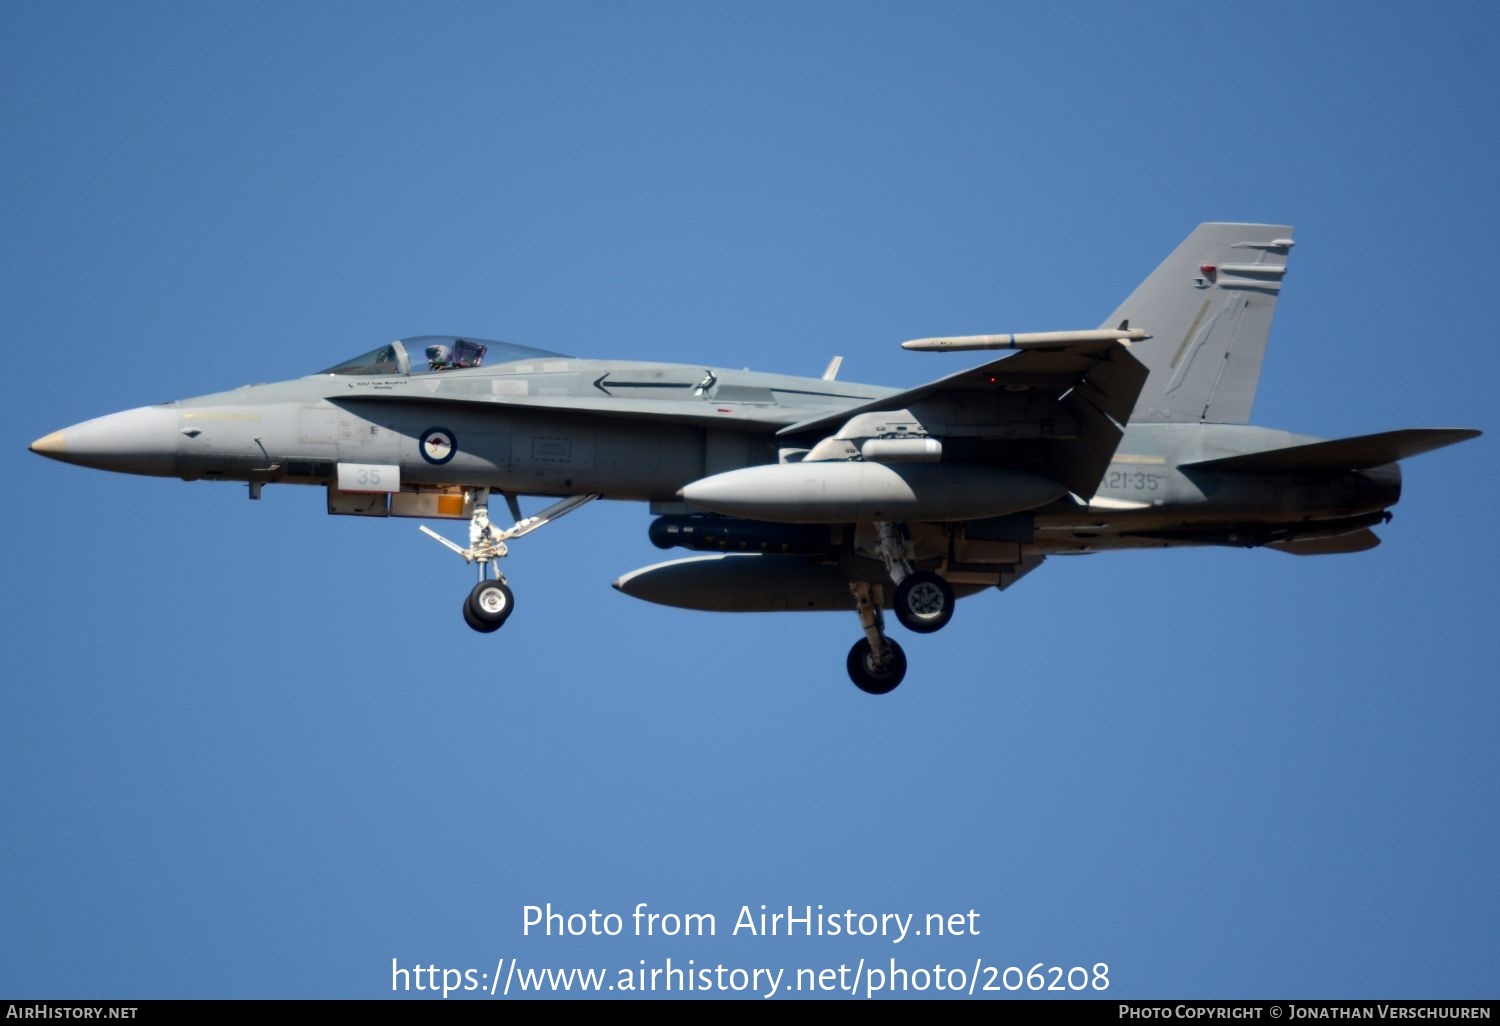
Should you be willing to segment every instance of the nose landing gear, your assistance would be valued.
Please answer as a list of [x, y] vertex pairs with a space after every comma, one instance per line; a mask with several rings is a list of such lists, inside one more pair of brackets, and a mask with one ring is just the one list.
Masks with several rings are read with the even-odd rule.
[[521, 518], [513, 497], [506, 496], [518, 519], [512, 528], [499, 531], [489, 519], [487, 502], [483, 498], [474, 510], [469, 529], [469, 546], [465, 549], [424, 525], [420, 525], [420, 530], [463, 558], [466, 562], [478, 565], [479, 579], [463, 603], [463, 616], [466, 623], [477, 632], [490, 633], [499, 629], [514, 611], [515, 599], [506, 579], [499, 569], [498, 561], [508, 554], [507, 541], [518, 538], [555, 520], [598, 497], [595, 493], [568, 497], [531, 517]]
[[513, 593], [503, 579], [482, 579], [471, 591], [465, 601], [465, 618], [471, 627], [486, 633], [499, 628], [509, 617], [514, 607]]

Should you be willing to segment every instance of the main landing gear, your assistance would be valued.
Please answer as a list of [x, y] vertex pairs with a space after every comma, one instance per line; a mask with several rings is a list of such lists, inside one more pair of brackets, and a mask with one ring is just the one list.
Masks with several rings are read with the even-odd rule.
[[[945, 627], [952, 616], [956, 599], [952, 588], [946, 580], [934, 572], [913, 570], [910, 558], [910, 546], [898, 524], [886, 522], [876, 523], [878, 539], [876, 548], [895, 587], [891, 608], [901, 625], [914, 633], [933, 633]], [[885, 635], [883, 614], [872, 585], [867, 582], [851, 582], [850, 587], [855, 599], [865, 637], [859, 640], [849, 653], [846, 664], [851, 679], [861, 690], [871, 694], [887, 694], [900, 684], [906, 672], [907, 660], [901, 647]]]
[[594, 494], [570, 496], [554, 504], [535, 516], [523, 518], [513, 497], [507, 496], [510, 510], [517, 517], [514, 526], [506, 530], [498, 530], [490, 520], [484, 498], [476, 507], [470, 522], [468, 548], [463, 548], [422, 524], [419, 529], [479, 568], [479, 579], [464, 601], [463, 616], [466, 623], [477, 632], [490, 633], [499, 629], [511, 615], [516, 601], [497, 562], [508, 553], [507, 541], [522, 536], [547, 524], [598, 497]]
[[846, 666], [851, 679], [859, 689], [869, 694], [882, 695], [894, 690], [904, 678], [907, 667], [907, 660], [901, 647], [885, 635], [883, 613], [875, 600], [872, 586], [866, 582], [851, 582], [850, 586], [855, 598], [860, 619], [865, 635], [851, 649], [846, 661]]

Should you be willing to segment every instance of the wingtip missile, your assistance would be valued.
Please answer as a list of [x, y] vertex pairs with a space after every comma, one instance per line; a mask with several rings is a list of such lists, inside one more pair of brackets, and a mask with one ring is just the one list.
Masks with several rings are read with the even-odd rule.
[[1040, 348], [1065, 345], [1112, 342], [1129, 343], [1149, 339], [1151, 335], [1140, 329], [1119, 328], [1070, 331], [934, 337], [909, 340], [901, 343], [902, 348], [914, 351], [960, 351]]

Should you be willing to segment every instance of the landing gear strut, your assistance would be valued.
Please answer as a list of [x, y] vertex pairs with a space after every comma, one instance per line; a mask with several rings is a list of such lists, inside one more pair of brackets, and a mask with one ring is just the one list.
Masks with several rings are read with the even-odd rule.
[[909, 558], [909, 545], [900, 526], [889, 522], [876, 523], [878, 534], [877, 553], [885, 564], [895, 588], [893, 610], [902, 626], [916, 633], [933, 633], [943, 628], [952, 617], [955, 601], [953, 589], [941, 576], [930, 571], [914, 571]]
[[906, 657], [898, 644], [884, 635], [884, 617], [868, 582], [851, 582], [850, 587], [856, 601], [861, 622], [865, 635], [852, 648], [846, 661], [846, 667], [853, 683], [864, 692], [879, 695], [888, 693], [896, 688], [904, 678], [907, 667]]
[[481, 498], [475, 508], [469, 526], [469, 546], [465, 549], [422, 524], [420, 530], [479, 568], [479, 580], [463, 603], [463, 619], [475, 632], [490, 633], [498, 630], [511, 615], [516, 602], [505, 577], [499, 570], [498, 561], [508, 554], [507, 541], [522, 536], [547, 524], [598, 497], [594, 494], [570, 496], [554, 504], [535, 516], [522, 518], [513, 497], [507, 496], [510, 509], [518, 517], [515, 526], [499, 531], [489, 519], [487, 497]]
[[[933, 633], [947, 625], [953, 615], [955, 596], [952, 586], [939, 573], [914, 569], [912, 546], [902, 525], [890, 522], [876, 522], [877, 539], [872, 552], [880, 557], [894, 586], [891, 607], [900, 625], [915, 633]], [[871, 694], [885, 694], [895, 689], [906, 675], [907, 660], [900, 646], [885, 635], [884, 619], [875, 585], [865, 582], [851, 582], [850, 587], [855, 599], [865, 636], [850, 651], [846, 663], [850, 678], [861, 690]]]

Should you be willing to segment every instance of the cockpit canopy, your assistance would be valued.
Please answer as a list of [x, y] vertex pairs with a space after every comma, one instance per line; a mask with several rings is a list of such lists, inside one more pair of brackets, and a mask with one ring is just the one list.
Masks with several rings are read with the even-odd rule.
[[405, 375], [444, 372], [487, 365], [491, 366], [536, 358], [567, 358], [564, 354], [512, 343], [455, 336], [426, 335], [397, 340], [318, 373], [355, 376], [374, 375]]

